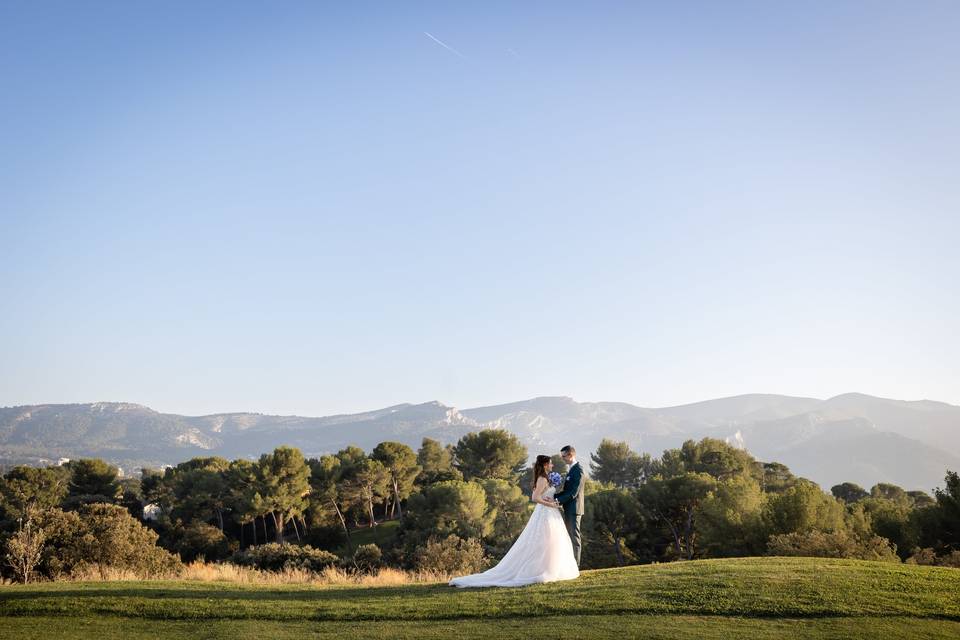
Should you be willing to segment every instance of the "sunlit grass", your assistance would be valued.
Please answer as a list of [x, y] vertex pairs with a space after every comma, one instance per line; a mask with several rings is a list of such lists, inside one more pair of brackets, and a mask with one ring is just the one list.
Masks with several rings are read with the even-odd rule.
[[444, 579], [413, 581], [407, 573], [386, 571], [367, 578], [338, 573], [307, 579], [295, 574], [271, 578], [247, 573], [247, 569], [196, 565], [191, 578], [173, 581], [52, 583], [0, 588], [0, 637], [34, 637], [38, 629], [63, 638], [157, 637], [276, 638], [343, 636], [393, 638], [530, 637], [530, 624], [546, 627], [544, 633], [560, 636], [560, 628], [585, 628], [584, 637], [732, 638], [960, 637], [960, 569], [848, 560], [805, 558], [746, 558], [653, 565], [584, 572], [578, 580], [520, 588], [466, 590], [447, 587]]

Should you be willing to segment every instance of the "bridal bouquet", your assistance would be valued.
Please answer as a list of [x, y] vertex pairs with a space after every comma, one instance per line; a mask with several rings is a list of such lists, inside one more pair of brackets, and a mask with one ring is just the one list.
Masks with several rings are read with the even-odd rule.
[[559, 488], [562, 482], [562, 477], [560, 473], [556, 472], [551, 472], [547, 477], [549, 484], [554, 487]]

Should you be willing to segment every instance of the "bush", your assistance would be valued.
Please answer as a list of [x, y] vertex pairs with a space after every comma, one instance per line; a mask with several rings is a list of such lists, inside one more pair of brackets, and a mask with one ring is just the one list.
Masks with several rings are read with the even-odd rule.
[[96, 502], [81, 508], [80, 513], [84, 534], [79, 542], [83, 562], [97, 569], [103, 579], [111, 569], [129, 570], [143, 577], [163, 576], [182, 567], [179, 559], [165, 550], [156, 546], [158, 535], [132, 517], [124, 507]]
[[956, 550], [952, 550], [949, 554], [939, 556], [937, 565], [956, 568], [960, 568], [960, 551]]
[[488, 564], [480, 541], [476, 539], [462, 539], [455, 535], [450, 535], [442, 539], [432, 539], [417, 549], [414, 561], [415, 569], [437, 573], [462, 575], [478, 572]]
[[5, 559], [9, 567], [13, 569], [15, 577], [23, 583], [28, 583], [41, 559], [45, 537], [44, 532], [29, 521], [7, 540], [5, 546]]
[[53, 580], [69, 575], [85, 563], [80, 543], [84, 535], [84, 525], [78, 513], [59, 509], [48, 509], [39, 513], [36, 519], [37, 525], [44, 531], [46, 538], [38, 570], [43, 575]]
[[227, 557], [231, 552], [231, 543], [219, 528], [201, 521], [192, 521], [184, 527], [179, 527], [175, 532], [177, 540], [175, 546], [183, 561], [188, 562], [201, 558], [208, 560], [217, 560]]
[[960, 551], [955, 550], [947, 554], [938, 556], [933, 548], [915, 549], [913, 554], [905, 561], [908, 564], [912, 564], [934, 566], [944, 566], [956, 568], [960, 568]]
[[318, 572], [337, 563], [339, 558], [332, 553], [314, 548], [308, 545], [301, 546], [290, 544], [269, 543], [262, 545], [250, 547], [233, 555], [232, 560], [235, 564], [270, 571], [282, 571], [288, 569], [300, 569]]
[[96, 503], [82, 507], [79, 512], [66, 512], [59, 509], [48, 509], [38, 515], [36, 523], [44, 532], [46, 539], [38, 568], [44, 576], [54, 578], [97, 571], [103, 579], [113, 570], [130, 571], [144, 578], [163, 576], [178, 572], [183, 568], [178, 557], [156, 546], [157, 534], [144, 526], [120, 506]]
[[358, 547], [354, 555], [354, 562], [359, 570], [366, 573], [371, 573], [381, 566], [382, 562], [382, 553], [379, 547], [375, 544], [366, 544]]
[[816, 530], [806, 533], [791, 533], [771, 536], [768, 541], [768, 551], [770, 555], [823, 557], [834, 558], [847, 558], [893, 562], [899, 562], [895, 547], [886, 539], [875, 535], [862, 539], [846, 531], [825, 532]]

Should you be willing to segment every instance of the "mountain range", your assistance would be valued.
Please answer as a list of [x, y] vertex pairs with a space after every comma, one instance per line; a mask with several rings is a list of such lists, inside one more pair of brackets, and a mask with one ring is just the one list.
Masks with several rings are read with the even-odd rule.
[[504, 428], [516, 434], [532, 453], [554, 453], [564, 444], [575, 444], [584, 460], [603, 438], [627, 441], [634, 449], [656, 455], [689, 439], [716, 437], [747, 450], [760, 460], [783, 462], [796, 474], [815, 480], [826, 488], [846, 480], [869, 487], [878, 482], [891, 482], [908, 489], [930, 490], [941, 485], [947, 469], [960, 471], [960, 406], [927, 400], [900, 401], [851, 392], [824, 400], [771, 394], [750, 394], [663, 408], [645, 408], [618, 402], [578, 402], [568, 397], [541, 397], [507, 404], [459, 410], [435, 401], [421, 404], [402, 404], [363, 413], [316, 417], [280, 416], [251, 413], [231, 413], [197, 416], [160, 413], [139, 404], [109, 402], [37, 405], [0, 408], [0, 463], [39, 464], [62, 457], [100, 457], [129, 469], [178, 463], [195, 456], [254, 457], [281, 444], [299, 447], [307, 456], [318, 456], [354, 444], [368, 450], [383, 440], [396, 440], [417, 448], [425, 436], [450, 444], [469, 432], [487, 428]]

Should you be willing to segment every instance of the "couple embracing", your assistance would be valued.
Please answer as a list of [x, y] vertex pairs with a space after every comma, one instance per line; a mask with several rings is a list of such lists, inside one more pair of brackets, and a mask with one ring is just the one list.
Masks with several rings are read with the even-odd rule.
[[531, 498], [537, 504], [524, 529], [507, 553], [498, 564], [485, 572], [454, 578], [448, 584], [460, 587], [519, 586], [530, 584], [578, 578], [581, 546], [580, 523], [584, 508], [584, 477], [574, 447], [568, 445], [561, 449], [561, 455], [569, 469], [562, 488], [558, 492], [559, 474], [552, 473], [553, 466], [550, 456], [538, 455], [534, 468], [534, 480]]

